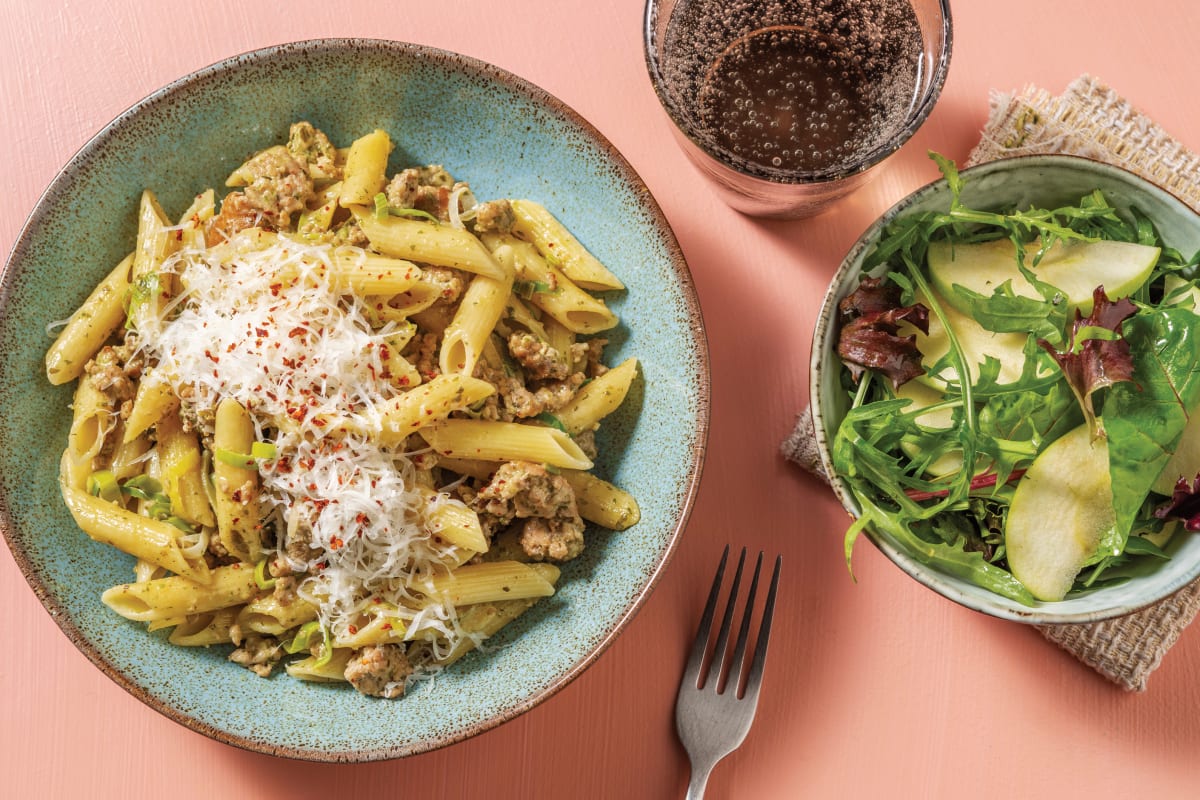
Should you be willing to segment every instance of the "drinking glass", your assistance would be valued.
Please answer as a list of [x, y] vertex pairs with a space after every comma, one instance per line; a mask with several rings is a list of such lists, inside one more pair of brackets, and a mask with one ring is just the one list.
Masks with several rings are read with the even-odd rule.
[[814, 215], [867, 181], [880, 162], [903, 145], [928, 117], [944, 83], [950, 62], [952, 35], [949, 0], [647, 0], [644, 34], [646, 60], [653, 87], [674, 124], [676, 139], [699, 170], [712, 180], [728, 205], [751, 216], [791, 218]]

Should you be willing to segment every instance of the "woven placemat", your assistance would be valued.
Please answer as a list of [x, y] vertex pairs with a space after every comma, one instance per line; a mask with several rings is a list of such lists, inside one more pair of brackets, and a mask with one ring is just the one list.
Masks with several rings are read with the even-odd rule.
[[[1200, 158], [1181, 145], [1109, 87], [1086, 74], [1074, 81], [1060, 97], [1031, 86], [1018, 94], [993, 94], [989, 118], [980, 141], [967, 160], [969, 166], [1012, 155], [1062, 153], [1084, 156], [1123, 167], [1163, 187], [1200, 212]], [[1200, 580], [1158, 603], [1132, 615], [1096, 623], [1037, 627], [1041, 634], [1113, 682], [1129, 690], [1144, 691], [1149, 676], [1200, 609]], [[825, 480], [814, 438], [812, 419], [807, 408], [800, 414], [794, 429], [781, 448], [786, 457]]]

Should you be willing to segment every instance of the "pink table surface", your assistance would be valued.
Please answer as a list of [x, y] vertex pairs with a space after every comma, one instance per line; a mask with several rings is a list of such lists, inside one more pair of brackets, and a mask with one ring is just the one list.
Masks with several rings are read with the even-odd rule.
[[436, 45], [493, 62], [546, 88], [591, 120], [631, 161], [662, 205], [690, 261], [704, 311], [712, 357], [713, 403], [707, 465], [691, 525], [656, 592], [614, 646], [565, 691], [518, 719], [465, 743], [404, 761], [330, 767], [260, 756], [210, 741], [160, 716], [117, 687], [74, 649], [35, 599], [7, 551], [0, 558], [4, 653], [0, 660], [0, 795], [8, 797], [293, 797], [396, 796], [520, 798], [665, 798], [682, 796], [689, 768], [673, 729], [673, 703], [686, 649], [714, 563], [726, 541], [784, 554], [785, 577], [761, 709], [746, 744], [715, 770], [710, 797], [1185, 798], [1200, 792], [1200, 630], [1188, 630], [1139, 696], [1110, 685], [1027, 628], [966, 610], [915, 584], [870, 547], [859, 547], [853, 584], [840, 561], [845, 514], [825, 488], [779, 457], [778, 446], [805, 400], [812, 325], [825, 285], [846, 249], [878, 213], [937, 174], [923, 154], [929, 147], [963, 160], [986, 119], [989, 92], [1036, 84], [1058, 92], [1083, 71], [1100, 76], [1192, 148], [1200, 148], [1197, 45], [1200, 5], [1174, 0], [955, 2], [955, 51], [949, 82], [931, 119], [870, 186], [818, 219], [795, 222], [755, 222], [724, 208], [677, 150], [644, 71], [641, 38], [642, 0], [482, 2], [308, 2], [99, 3], [8, 0], [0, 6], [0, 139], [10, 161], [0, 202], [0, 250], [6, 253], [42, 189], [81, 144], [128, 105], [171, 80], [225, 57], [266, 45], [321, 36], [372, 36]]

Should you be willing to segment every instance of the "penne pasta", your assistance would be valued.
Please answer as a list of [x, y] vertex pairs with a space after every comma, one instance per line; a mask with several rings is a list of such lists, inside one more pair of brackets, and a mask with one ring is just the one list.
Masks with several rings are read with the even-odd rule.
[[156, 578], [165, 577], [165, 570], [160, 566], [138, 558], [134, 566], [135, 582], [145, 582]]
[[168, 641], [173, 645], [189, 647], [231, 643], [231, 629], [240, 610], [239, 607], [234, 606], [215, 611], [187, 616], [183, 622], [179, 623], [168, 637]]
[[59, 333], [45, 358], [46, 375], [51, 384], [60, 385], [80, 377], [88, 360], [94, 357], [104, 343], [121, 325], [125, 319], [124, 301], [129, 288], [133, 256], [130, 252], [92, 292]]
[[117, 416], [111, 399], [96, 388], [95, 383], [86, 377], [78, 382], [74, 398], [72, 420], [68, 435], [68, 446], [64, 460], [69, 462], [71, 474], [70, 486], [83, 489], [83, 483], [94, 470], [95, 462], [104, 447], [107, 438], [117, 424]]
[[134, 327], [140, 330], [159, 315], [173, 293], [173, 276], [168, 273], [160, 273], [161, 264], [166, 257], [177, 249], [179, 240], [169, 229], [171, 225], [152, 191], [146, 190], [142, 195], [139, 207], [137, 238], [131, 270], [131, 291], [128, 315]]
[[151, 370], [139, 382], [129, 415], [125, 421], [122, 441], [128, 443], [150, 430], [164, 417], [174, 412], [178, 405], [178, 400], [169, 382], [161, 375]]
[[145, 517], [66, 485], [61, 488], [65, 502], [79, 527], [93, 539], [109, 544], [137, 558], [201, 583], [207, 583], [209, 571], [202, 558], [189, 558], [181, 552], [178, 542], [179, 530], [164, 522]]
[[413, 433], [425, 427], [444, 421], [451, 412], [467, 408], [495, 393], [495, 387], [484, 381], [459, 374], [439, 375], [430, 381], [393, 398], [379, 412], [379, 441], [390, 444], [399, 443]]
[[428, 528], [436, 536], [461, 550], [476, 553], [486, 552], [489, 544], [483, 533], [477, 514], [460, 502], [452, 501], [429, 490], [428, 499], [433, 509], [426, 514]]
[[505, 279], [497, 280], [483, 276], [475, 277], [464, 294], [450, 324], [444, 330], [439, 360], [442, 373], [471, 375], [483, 349], [497, 323], [506, 310], [512, 285], [512, 271], [505, 266]]
[[437, 576], [418, 586], [432, 602], [448, 603], [456, 607], [464, 605], [547, 596], [554, 594], [554, 585], [530, 565], [513, 561], [499, 561], [464, 566], [444, 575]]
[[[511, 622], [534, 605], [541, 598], [535, 597], [506, 600], [473, 605], [464, 610], [460, 618], [460, 625], [467, 635], [460, 639], [444, 657], [437, 660], [443, 666], [449, 666], [477, 647], [478, 638], [486, 638], [494, 635], [504, 626]], [[548, 564], [528, 565], [544, 580], [552, 586], [557, 583], [560, 573], [558, 568]]]
[[422, 272], [418, 266], [409, 261], [355, 250], [350, 248], [340, 248], [334, 252], [329, 277], [336, 291], [359, 296], [370, 295], [390, 296], [409, 291], [421, 280]]
[[[552, 317], [547, 316], [543, 322], [546, 342], [555, 350], [560, 353], [572, 353], [571, 347], [576, 343], [575, 333], [567, 328], [557, 320]], [[581, 367], [575, 367], [575, 371], [581, 371]]]
[[259, 481], [257, 469], [230, 462], [250, 454], [255, 438], [253, 422], [243, 406], [234, 398], [225, 398], [217, 407], [214, 426], [213, 492], [216, 517], [215, 522], [220, 540], [227, 551], [244, 562], [254, 563], [260, 560], [263, 550], [260, 516], [258, 505]]
[[533, 245], [510, 236], [487, 234], [483, 238], [498, 262], [510, 269], [529, 290], [529, 301], [573, 333], [594, 334], [615, 327], [619, 321], [616, 315], [599, 299], [587, 293], [544, 259]]
[[247, 602], [259, 592], [255, 579], [253, 567], [242, 563], [212, 569], [208, 584], [201, 584], [179, 575], [138, 583], [121, 584], [106, 590], [101, 597], [102, 601], [122, 617], [137, 621], [148, 621], [210, 612]]
[[215, 209], [215, 193], [211, 188], [193, 198], [193, 202], [180, 217], [179, 225], [180, 229], [177, 235], [180, 246], [194, 247], [203, 245], [205, 236], [204, 225], [213, 217]]
[[586, 472], [567, 470], [562, 473], [573, 490], [579, 512], [583, 519], [609, 529], [619, 531], [625, 530], [640, 521], [640, 509], [633, 496], [612, 484]]
[[188, 616], [182, 614], [181, 616], [152, 620], [146, 623], [146, 631], [151, 632], [168, 628], [173, 628], [186, 621]]
[[441, 424], [421, 429], [419, 433], [431, 447], [441, 455], [461, 458], [496, 461], [529, 461], [566, 469], [591, 469], [592, 462], [577, 444], [565, 433], [553, 428], [497, 421], [449, 419]]
[[140, 474], [145, 471], [147, 461], [152, 454], [152, 443], [149, 436], [145, 434], [139, 436], [128, 442], [124, 441], [124, 421], [119, 421], [114, 431], [113, 437], [114, 443], [109, 463], [109, 469], [118, 481], [123, 481]]
[[238, 613], [236, 621], [244, 630], [276, 636], [312, 620], [317, 618], [318, 608], [305, 600], [298, 598], [284, 605], [274, 593], [249, 601]]
[[359, 625], [353, 626], [353, 630], [334, 636], [334, 648], [348, 648], [352, 650], [372, 645], [404, 642], [406, 637], [407, 627], [399, 617], [385, 612], [366, 614]]
[[64, 500], [79, 527], [93, 539], [109, 544], [135, 557], [202, 584], [209, 581], [209, 570], [202, 558], [189, 558], [181, 552], [178, 541], [180, 531], [167, 523], [139, 515], [80, 490], [64, 485], [62, 489]]
[[545, 259], [558, 266], [566, 276], [583, 288], [600, 291], [624, 289], [624, 284], [598, 260], [542, 205], [529, 200], [511, 200], [516, 221], [514, 231], [535, 246]]
[[383, 190], [386, 183], [386, 169], [388, 157], [393, 147], [387, 132], [377, 129], [354, 141], [347, 156], [344, 171], [345, 175], [338, 202], [343, 208], [355, 205], [371, 204], [376, 194]]
[[[509, 297], [506, 310], [507, 316], [511, 321], [523, 327], [542, 341], [549, 341], [549, 334], [541, 321], [521, 299], [515, 295]], [[560, 331], [564, 329], [559, 326]]]
[[328, 662], [322, 664], [317, 656], [310, 656], [300, 660], [289, 663], [285, 669], [290, 676], [301, 680], [326, 683], [331, 682], [346, 682], [345, 670], [354, 652], [351, 648], [335, 649]]
[[156, 430], [158, 453], [165, 492], [170, 499], [172, 512], [193, 525], [212, 527], [217, 524], [205, 490], [202, 469], [202, 457], [199, 439], [194, 431], [185, 431], [178, 413], [170, 413], [159, 420]]
[[378, 218], [371, 212], [356, 207], [355, 217], [374, 248], [385, 255], [431, 265], [464, 270], [499, 281], [505, 280], [506, 273], [479, 239], [467, 231], [436, 223], [397, 217]]
[[451, 471], [457, 474], [471, 477], [484, 481], [488, 480], [499, 466], [498, 462], [443, 456], [438, 456], [438, 466]]
[[339, 181], [327, 187], [319, 193], [315, 206], [300, 213], [297, 223], [297, 233], [303, 236], [315, 237], [329, 230], [332, 224], [335, 212], [339, 206], [339, 200], [343, 182]]
[[278, 145], [266, 149], [253, 155], [231, 173], [224, 183], [228, 187], [244, 187], [252, 183], [261, 169], [262, 165], [268, 165], [272, 162], [292, 157], [286, 146]]
[[572, 436], [597, 427], [600, 420], [618, 408], [624, 400], [637, 373], [637, 358], [630, 358], [594, 379], [579, 390], [573, 399], [554, 414]]

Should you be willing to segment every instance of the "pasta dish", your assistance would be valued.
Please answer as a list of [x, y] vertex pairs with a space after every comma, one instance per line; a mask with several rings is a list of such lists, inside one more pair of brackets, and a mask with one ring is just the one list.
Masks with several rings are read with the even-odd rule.
[[61, 462], [62, 496], [82, 531], [134, 557], [132, 581], [105, 590], [101, 600], [119, 615], [169, 632], [169, 642], [182, 646], [232, 645], [231, 659], [266, 677], [281, 665], [296, 679], [349, 683], [364, 694], [390, 698], [460, 658], [555, 589], [560, 565], [583, 552], [586, 522], [621, 531], [639, 520], [637, 503], [627, 492], [591, 474], [598, 424], [622, 403], [639, 369], [633, 357], [609, 369], [602, 361], [605, 333], [620, 322], [599, 294], [625, 287], [545, 207], [526, 199], [480, 200], [439, 165], [409, 167], [389, 177], [390, 135], [378, 129], [340, 149], [308, 122], [292, 124], [288, 141], [257, 153], [230, 174], [224, 198], [207, 189], [177, 218], [168, 216], [151, 190], [142, 192], [134, 247], [65, 323], [45, 359], [51, 384], [76, 382], [68, 443]]

